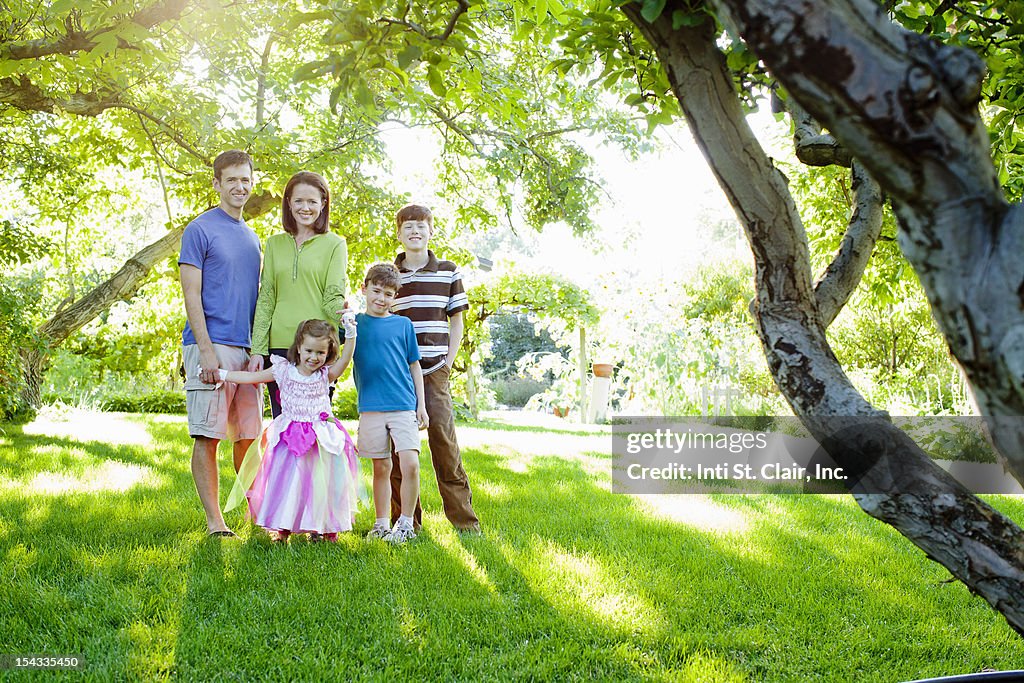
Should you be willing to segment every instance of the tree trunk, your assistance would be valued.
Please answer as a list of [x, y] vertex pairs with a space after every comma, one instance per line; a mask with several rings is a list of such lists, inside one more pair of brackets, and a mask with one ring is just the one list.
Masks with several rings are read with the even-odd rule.
[[45, 356], [40, 349], [20, 348], [20, 354], [23, 382], [20, 393], [22, 405], [37, 408], [41, 403], [41, 385], [44, 372]]
[[[716, 48], [713, 22], [673, 30], [673, 11], [689, 11], [686, 0], [670, 1], [654, 24], [641, 18], [639, 2], [623, 6], [626, 15], [642, 30], [657, 51], [696, 140], [743, 224], [755, 258], [757, 291], [755, 307], [761, 341], [774, 379], [795, 413], [836, 462], [855, 478], [854, 497], [865, 511], [891, 525], [1000, 611], [1014, 629], [1024, 634], [1024, 532], [952, 479], [887, 418], [864, 400], [849, 381], [828, 344], [811, 279], [806, 236], [783, 177], [771, 163], [747, 125], [721, 52]], [[857, 159], [871, 153], [871, 146], [849, 147]], [[808, 106], [808, 110], [835, 131], [831, 120], [821, 119], [817, 110]], [[873, 176], [882, 177], [865, 161]], [[822, 61], [814, 50], [814, 62]]]

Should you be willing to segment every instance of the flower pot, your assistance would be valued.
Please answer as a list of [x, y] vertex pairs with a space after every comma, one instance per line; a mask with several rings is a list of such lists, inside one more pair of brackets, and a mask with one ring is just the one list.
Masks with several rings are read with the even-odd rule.
[[567, 417], [569, 412], [569, 408], [565, 407], [555, 406], [553, 410], [554, 415], [561, 418]]
[[592, 368], [593, 374], [597, 377], [611, 377], [614, 365], [611, 364], [601, 363], [593, 363]]

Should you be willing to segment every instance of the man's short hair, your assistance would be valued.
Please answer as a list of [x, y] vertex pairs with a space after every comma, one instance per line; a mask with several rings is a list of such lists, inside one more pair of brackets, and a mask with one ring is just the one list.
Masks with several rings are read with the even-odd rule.
[[364, 285], [376, 284], [381, 287], [387, 288], [391, 288], [397, 293], [401, 287], [401, 278], [399, 270], [394, 264], [383, 262], [372, 265], [368, 270], [364, 281]]
[[214, 161], [213, 167], [214, 173], [214, 178], [219, 181], [224, 169], [236, 165], [247, 164], [250, 169], [250, 175], [253, 171], [253, 163], [251, 157], [247, 152], [240, 150], [228, 150], [219, 154]]
[[432, 227], [432, 215], [429, 209], [425, 206], [414, 204], [410, 204], [401, 208], [396, 215], [396, 227], [400, 228], [403, 223], [407, 221], [426, 221]]

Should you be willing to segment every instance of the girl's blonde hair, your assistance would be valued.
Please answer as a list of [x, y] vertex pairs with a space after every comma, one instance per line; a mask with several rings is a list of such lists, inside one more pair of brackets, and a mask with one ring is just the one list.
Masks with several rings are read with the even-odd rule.
[[328, 352], [324, 365], [331, 365], [337, 358], [340, 344], [338, 334], [334, 326], [325, 321], [317, 319], [304, 320], [298, 327], [293, 343], [287, 352], [287, 359], [294, 365], [299, 364], [299, 348], [307, 336], [318, 339], [325, 337], [328, 341]]

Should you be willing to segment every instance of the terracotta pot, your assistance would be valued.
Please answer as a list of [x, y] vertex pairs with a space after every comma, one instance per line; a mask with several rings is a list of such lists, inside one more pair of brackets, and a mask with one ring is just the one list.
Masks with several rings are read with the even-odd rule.
[[593, 363], [592, 370], [595, 377], [612, 377], [613, 366], [612, 364], [600, 363]]
[[569, 409], [564, 407], [554, 407], [553, 410], [554, 415], [561, 418], [567, 417], [568, 413], [569, 413]]

